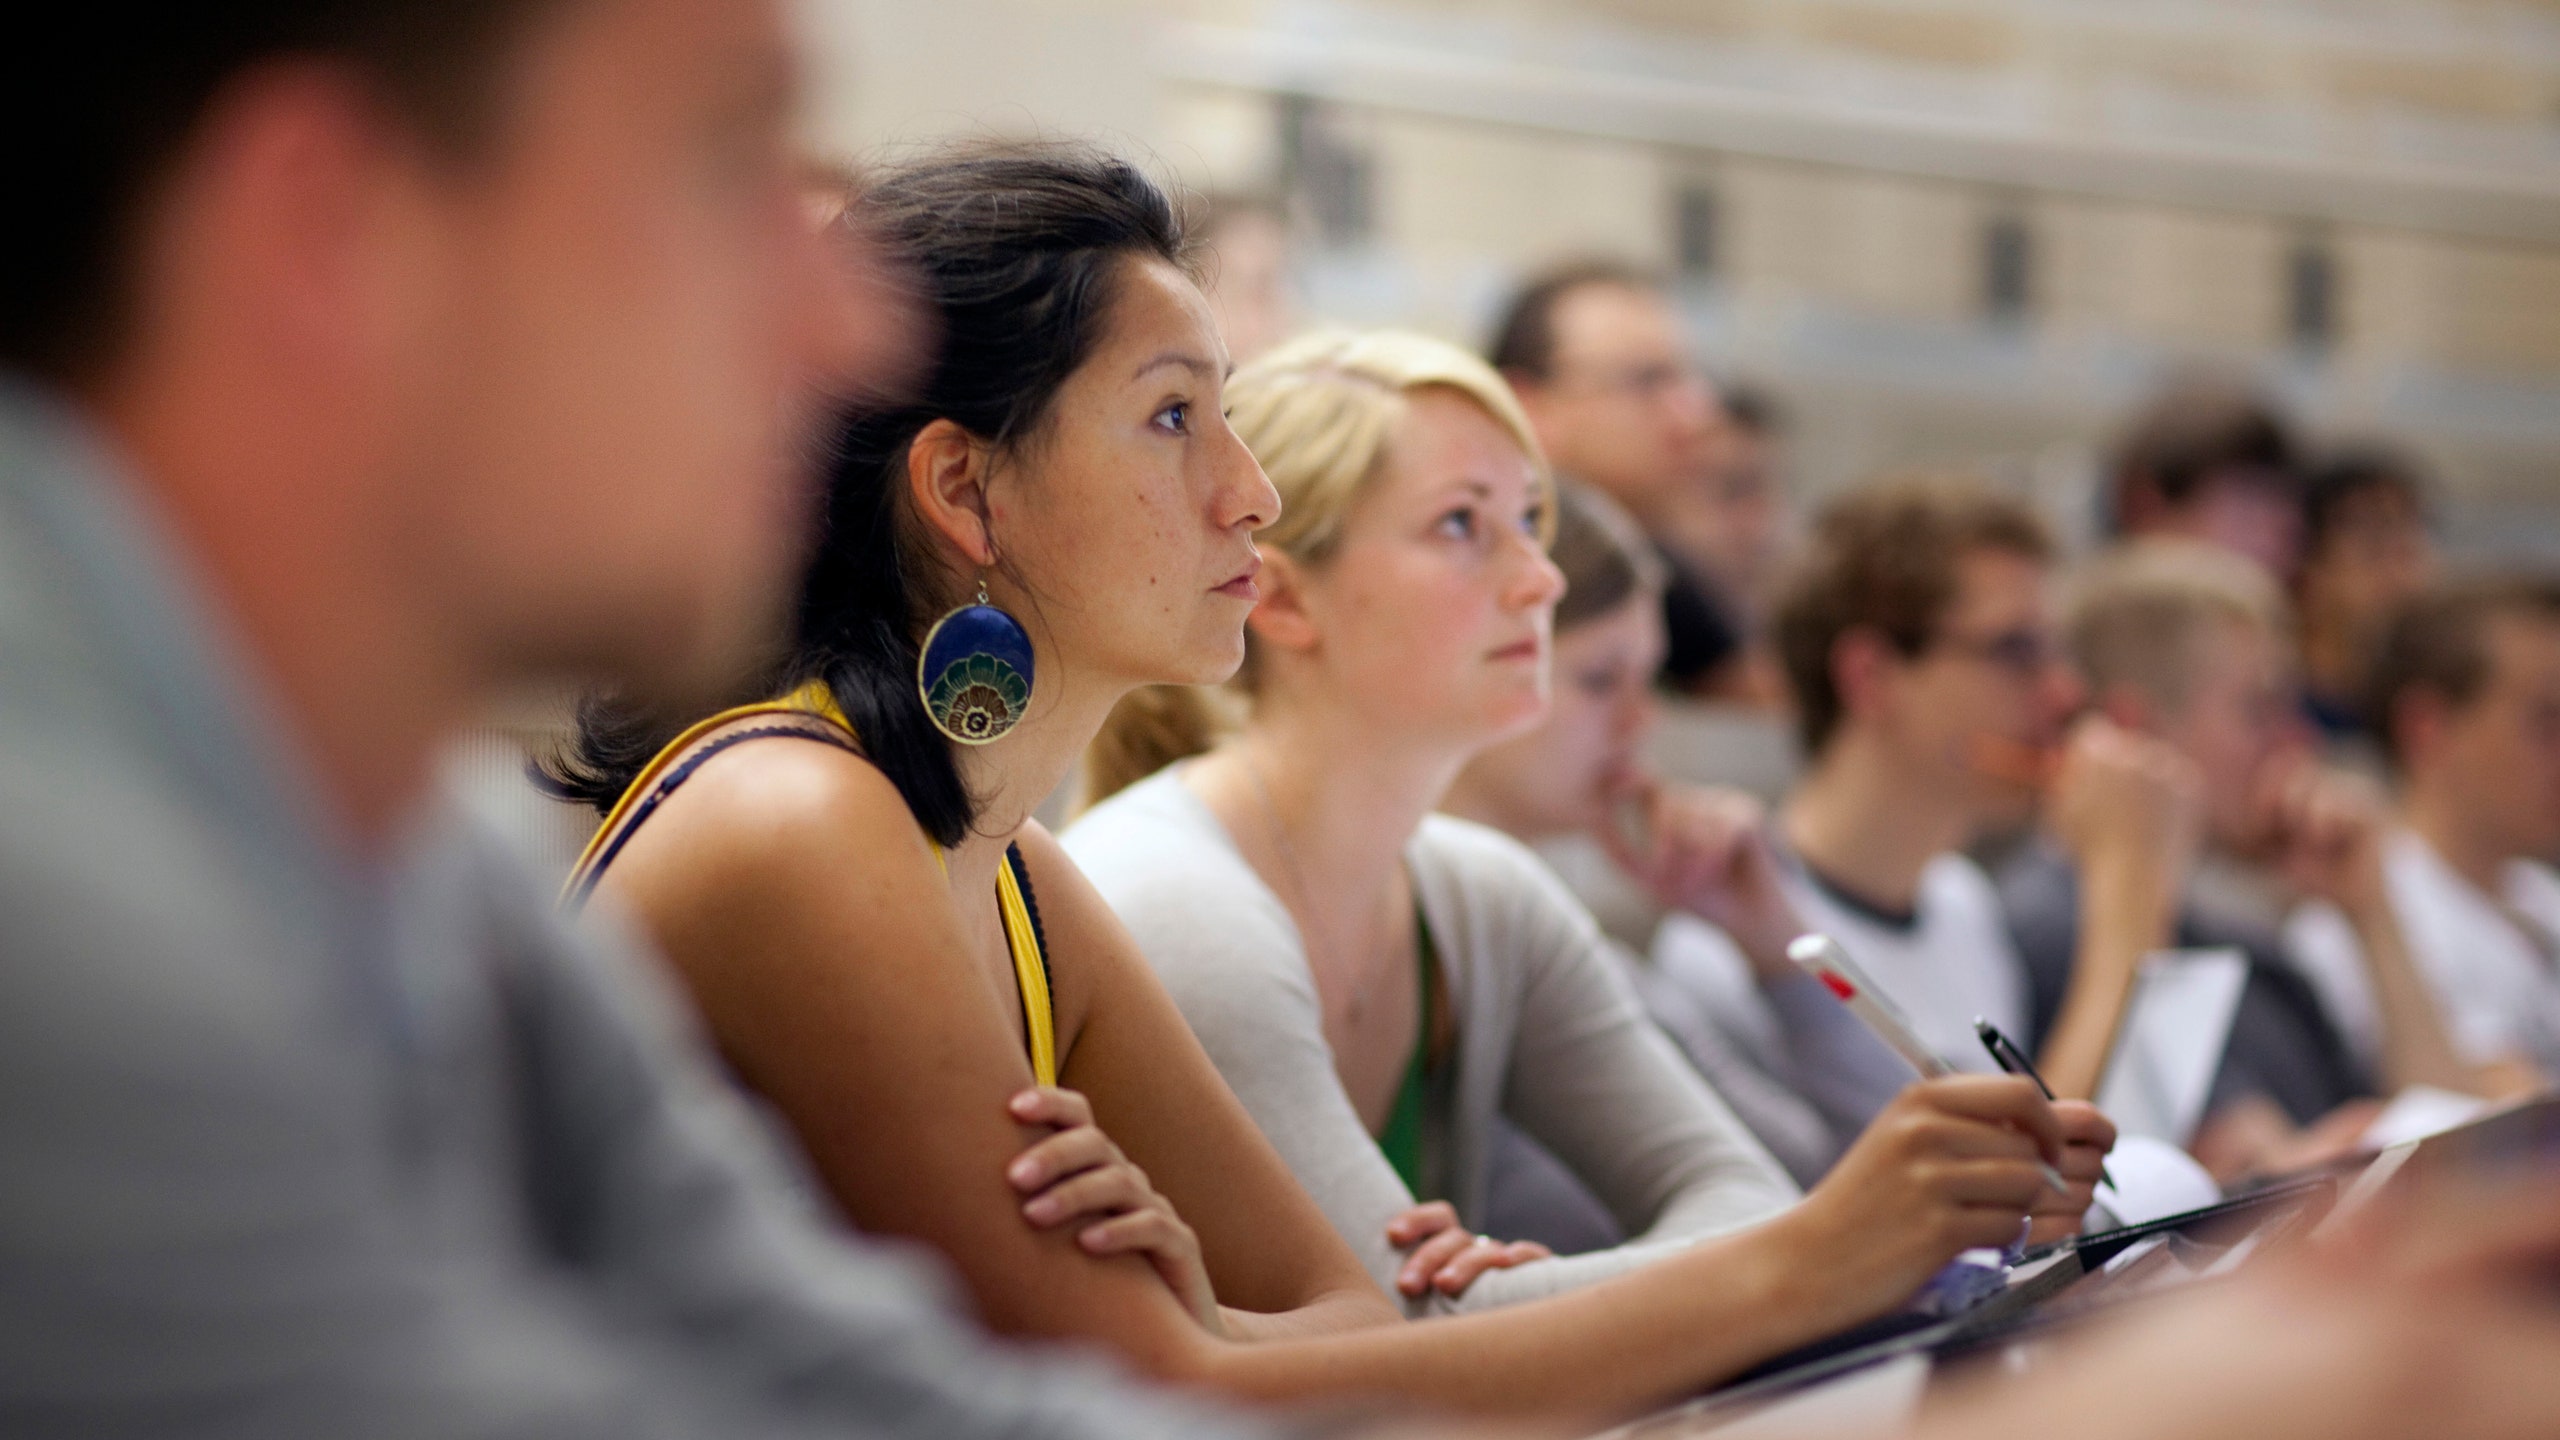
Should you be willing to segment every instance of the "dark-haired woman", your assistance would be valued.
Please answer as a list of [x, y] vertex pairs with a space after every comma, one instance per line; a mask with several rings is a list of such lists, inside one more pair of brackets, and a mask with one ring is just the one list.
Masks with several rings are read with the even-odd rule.
[[[935, 160], [878, 179], [848, 217], [916, 274], [944, 346], [912, 404], [860, 414], [847, 425], [792, 651], [767, 692], [777, 705], [697, 731], [635, 776], [627, 734], [590, 727], [586, 794], [630, 797], [602, 834], [584, 878], [635, 910], [679, 967], [734, 1070], [792, 1123], [834, 1197], [862, 1227], [925, 1239], [956, 1262], [992, 1323], [1015, 1333], [1098, 1338], [1152, 1373], [1261, 1398], [1384, 1394], [1498, 1413], [1623, 1411], [1686, 1392], [1894, 1304], [1951, 1251], [1926, 1217], [1921, 1238], [1843, 1257], [1841, 1207], [1696, 1244], [1644, 1269], [1510, 1310], [1407, 1326], [1225, 1086], [1119, 922], [1031, 815], [1124, 693], [1149, 681], [1216, 682], [1239, 665], [1259, 566], [1249, 537], [1277, 515], [1277, 497], [1220, 412], [1225, 357], [1167, 201], [1128, 166], [1074, 151], [1010, 148]], [[1085, 1185], [1122, 1188], [1130, 1213], [1188, 1220], [1217, 1307], [1186, 1303], [1179, 1238], [1112, 1255], [1085, 1253], [996, 1182], [1027, 1138], [1008, 1102], [1051, 1066], [1118, 1145], [1044, 1199], [1086, 1213]], [[1013, 1181], [1038, 1190], [1051, 1141]]]

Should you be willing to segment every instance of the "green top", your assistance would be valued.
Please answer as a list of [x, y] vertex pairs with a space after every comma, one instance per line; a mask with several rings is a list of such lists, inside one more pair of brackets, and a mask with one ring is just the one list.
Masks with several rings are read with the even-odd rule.
[[1430, 1050], [1433, 1031], [1433, 998], [1436, 955], [1428, 923], [1417, 910], [1417, 951], [1419, 974], [1419, 1023], [1415, 1046], [1393, 1107], [1377, 1143], [1411, 1194], [1418, 1200], [1435, 1198], [1425, 1193], [1422, 1171], [1425, 1111], [1431, 1090], [1432, 1070]]

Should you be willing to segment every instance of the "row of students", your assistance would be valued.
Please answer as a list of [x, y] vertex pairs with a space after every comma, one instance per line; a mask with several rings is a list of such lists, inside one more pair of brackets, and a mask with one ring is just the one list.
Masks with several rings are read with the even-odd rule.
[[[2028, 507], [1965, 480], [1884, 484], [1828, 511], [1783, 591], [1778, 645], [1804, 695], [1813, 780], [1790, 801], [1778, 866], [1801, 907], [1845, 940], [1957, 1064], [1983, 1064], [1968, 1021], [1984, 1015], [2046, 1052], [2048, 1069], [2076, 1087], [2097, 1078], [2056, 1030], [2071, 1011], [2088, 1034], [2113, 1035], [2131, 987], [2131, 961], [2158, 946], [2238, 946], [2250, 968], [2194, 1151], [2220, 1176], [2308, 1164], [2352, 1148], [2374, 1112], [2367, 1098], [2415, 1084], [2495, 1098], [2541, 1087], [2535, 1047], [2553, 994], [2537, 943], [2551, 789], [2532, 721], [2550, 627], [2545, 592], [2530, 582], [2493, 579], [2453, 586], [2411, 608], [2383, 646], [2384, 713], [2416, 742], [2410, 821], [2487, 836], [2485, 882], [2457, 881], [2419, 830], [2395, 830], [2373, 786], [2317, 764], [2296, 711], [2287, 609], [2273, 582], [2248, 560], [2196, 541], [2128, 542], [2084, 567], [2063, 603], [2044, 598], [2052, 548]], [[1668, 915], [1633, 973], [1655, 1017], [1730, 1094], [1757, 1096], [1774, 1068], [1794, 1082], [1751, 1110], [1758, 1130], [1821, 1173], [1821, 1145], [1874, 1113], [1855, 1042], [1826, 1039], [1787, 995], [1792, 976], [1729, 943], [1749, 922], [1702, 926], [1678, 894], [1656, 894]], [[1618, 829], [1594, 808], [1558, 811], [1553, 783], [1604, 755], [1627, 767], [1633, 728], [1603, 741], [1566, 699], [1552, 733], [1518, 742], [1532, 776], [1501, 767], [1456, 795], [1527, 833], [1548, 813], [1607, 843]], [[1561, 1245], [1589, 1243], [1611, 1226], [1529, 1163], [1512, 1183], [1524, 1199], [1514, 1229]], [[1827, 789], [1846, 784], [1886, 807], [1857, 834], [1876, 853], [1902, 848], [1902, 867], [1872, 866], [1866, 886], [1841, 875], [1858, 857], [1823, 825]], [[2044, 821], [1992, 882], [1962, 851], [2031, 815]], [[2008, 610], [1985, 643], [1944, 639], [1966, 607], [1996, 612], [2006, 570]], [[1616, 616], [1588, 644], [1640, 659], [1651, 623]], [[1618, 571], [1643, 563], [1640, 539], [1626, 535], [1611, 553]], [[2130, 770], [2093, 801], [2093, 760]], [[1621, 714], [1648, 703], [1632, 686]]]
[[[1280, 1436], [1332, 1427], [1178, 1397], [1092, 1366], [991, 1341], [909, 1262], [822, 1220], [626, 935], [562, 925], [507, 851], [434, 798], [431, 758], [465, 718], [525, 683], [600, 676], [664, 696], [738, 662], [793, 551], [794, 491], [776, 403], [822, 384], [878, 400], [898, 384], [896, 291], [870, 262], [839, 269], [804, 233], [787, 130], [790, 51], [778, 7], [709, 0], [597, 0], [575, 7], [314, 0], [208, 8], [159, 26], [93, 6], [0, 59], [43, 154], [25, 170], [29, 267], [0, 335], [0, 912], [10, 920], [0, 1019], [0, 1429], [41, 1433], [578, 1436]], [[746, 888], [719, 918], [744, 933], [810, 893], [905, 887], [872, 918], [917, 945], [878, 951], [899, 981], [982, 992], [941, 1032], [808, 1035], [802, 1010], [861, 1021], [836, 990], [725, 1014], [831, 1050], [878, 1042], [909, 1063], [897, 1104], [844, 1096], [804, 1138], [826, 1165], [979, 1073], [991, 1032], [1019, 1080], [1062, 1032], [1091, 1048], [1132, 1012], [1098, 1003], [1108, 976], [1053, 1010], [1041, 950], [1095, 916], [1063, 879], [1036, 913], [1025, 877], [1070, 874], [1033, 832], [1018, 870], [995, 842], [941, 855], [975, 904], [950, 903], [932, 846], [994, 770], [901, 789], [945, 742], [899, 717], [915, 690], [846, 682], [841, 696], [909, 750], [888, 768], [846, 767], [814, 695], [696, 774], [706, 787], [785, 751], [822, 762], [775, 785], [758, 820], [805, 844], [706, 834], [705, 863]], [[2325, 1274], [2296, 1269], [1931, 1422], [1942, 1434], [2029, 1434], [2082, 1388], [2098, 1435], [2244, 1433], [2268, 1404], [2324, 1433], [2549, 1434], [2549, 1319], [2500, 1277], [2556, 1243], [2531, 1229], [2446, 1241], [2422, 1225]], [[912, 531], [839, 506], [855, 564], [809, 590], [904, 597], [902, 573], [965, 510], [1036, 556], [1045, 537], [1142, 551], [1158, 589], [1227, 583], [1217, 499], [1245, 526], [1261, 489], [1226, 448], [1178, 471], [1200, 505], [1167, 510], [1167, 468], [1121, 465], [1164, 408], [1122, 413], [1128, 370], [1064, 367], [1050, 426], [1005, 428], [1025, 393], [1009, 338], [937, 382], [988, 401], [918, 450], [954, 466], [1040, 456], [1083, 475], [1113, 528], [1009, 527], [1028, 495], [997, 484]], [[1043, 1118], [918, 1204], [973, 1206], [1031, 1141], [1022, 1190], [1073, 1212], [1118, 1185], [1134, 1257], [1077, 1260], [1193, 1300], [1199, 1323], [1288, 1329], [1388, 1311], [1306, 1206], [1309, 1250], [1251, 1236], [1208, 1269], [1288, 1321], [1210, 1311], [1171, 1219], [1062, 1092], [1017, 1112]], [[1067, 195], [1049, 262], [972, 273], [1049, 298], [1022, 327], [1126, 339], [1137, 291], [1185, 312], [1196, 301], [1170, 273], [1077, 263], [1094, 207]], [[1130, 605], [1112, 632], [1165, 644], [1139, 670], [1191, 655], [1186, 605]], [[1010, 695], [1002, 672], [968, 666], [943, 719], [968, 734]], [[2185, 1377], [2179, 1414], [2106, 1402], [2167, 1364]], [[827, 972], [865, 933], [738, 953]], [[922, 606], [882, 610], [844, 654], [924, 637]], [[826, 806], [868, 804], [883, 822], [841, 867]], [[980, 157], [981, 187], [937, 192], [962, 218], [1003, 197], [1008, 160]], [[1170, 1085], [1220, 1159], [1218, 1097]], [[1052, 604], [1064, 620], [1134, 593], [1115, 583]], [[953, 1145], [975, 1148], [981, 1119], [950, 1107]], [[1018, 1314], [1059, 1294], [1027, 1269]]]
[[[577, 884], [635, 913], [682, 974], [732, 1068], [795, 1127], [835, 1201], [864, 1229], [925, 1239], [950, 1256], [1000, 1329], [1103, 1340], [1151, 1372], [1261, 1398], [1388, 1392], [1452, 1408], [1620, 1410], [1671, 1397], [1897, 1305], [1961, 1249], [2014, 1240], [2031, 1212], [2066, 1230], [2084, 1208], [2111, 1131], [2087, 1106], [2051, 1107], [2023, 1081], [1984, 1076], [1915, 1087], [1807, 1200], [1643, 1022], [1606, 965], [1586, 917], [1509, 841], [1425, 816], [1469, 754], [1538, 716], [1558, 575], [1544, 553], [1551, 484], [1502, 382], [1462, 350], [1414, 337], [1312, 340], [1269, 355], [1230, 381], [1170, 205], [1127, 165], [1072, 150], [1012, 150], [932, 161], [877, 178], [846, 221], [916, 280], [944, 348], [905, 404], [857, 410], [840, 437], [794, 645], [747, 712], [688, 729], [644, 766], [628, 725], [591, 713], [575, 784], [617, 807]], [[1472, 1211], [1496, 1098], [1526, 1117], [1662, 1244], [1591, 1262], [1423, 1248], [1428, 1277], [1403, 1276], [1395, 1249], [1451, 1215], [1408, 1216], [1417, 1182]], [[1106, 805], [1069, 851], [1028, 816], [1139, 684], [1213, 681], [1250, 664], [1252, 713], [1235, 741]], [[1134, 1237], [1147, 1256], [1102, 1263], [985, 1181], [1054, 1113], [1006, 1110], [1035, 1080], [1089, 1101], [1109, 1158], [1054, 1197], [1066, 1215], [1134, 1205], [1181, 1219]], [[920, 627], [977, 596], [1020, 623], [1037, 668], [989, 744], [950, 744], [917, 697]], [[1383, 1295], [1400, 1279], [1488, 1313], [1408, 1327]], [[1008, 927], [1009, 886], [1037, 919]]]

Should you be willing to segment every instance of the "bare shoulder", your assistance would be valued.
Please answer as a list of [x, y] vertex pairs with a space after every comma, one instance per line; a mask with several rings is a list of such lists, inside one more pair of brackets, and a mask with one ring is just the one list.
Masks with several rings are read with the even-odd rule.
[[930, 844], [892, 781], [866, 757], [836, 745], [793, 737], [772, 737], [734, 746], [707, 760], [635, 833], [603, 883], [638, 899], [647, 911], [717, 896], [773, 895], [812, 883], [848, 899], [866, 887], [844, 883], [861, 875], [906, 884], [938, 881]]

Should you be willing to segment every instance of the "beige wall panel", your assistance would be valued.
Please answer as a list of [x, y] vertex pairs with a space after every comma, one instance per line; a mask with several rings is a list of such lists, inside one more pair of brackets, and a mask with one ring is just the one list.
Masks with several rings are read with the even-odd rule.
[[1602, 253], [1654, 266], [1669, 261], [1664, 165], [1657, 152], [1629, 145], [1384, 115], [1363, 128], [1377, 166], [1379, 241], [1424, 265], [1485, 261], [1508, 267], [1533, 266], [1566, 254]]
[[2402, 106], [2494, 120], [2529, 121], [2545, 119], [2552, 95], [2551, 79], [2514, 64], [2481, 59], [2456, 60], [2378, 55], [2332, 57], [2319, 65], [2324, 90], [2338, 101], [2351, 106]]
[[1856, 172], [1767, 164], [1729, 165], [1723, 187], [1729, 278], [1742, 291], [1811, 296], [1900, 317], [1953, 319], [1972, 314], [1978, 305], [1976, 256], [1983, 201], [1970, 189]]
[[2104, 282], [2095, 292], [2095, 315], [2131, 336], [2172, 345], [2224, 349], [2265, 349], [2280, 342], [2283, 317], [2282, 266], [2286, 237], [2277, 225], [2253, 218], [2109, 207], [2097, 222], [2097, 242], [2105, 247]]
[[1788, 6], [1785, 11], [1792, 32], [1817, 44], [1930, 66], [1987, 69], [2007, 65], [2021, 53], [2024, 38], [2016, 21], [1978, 7], [1826, 2]]

